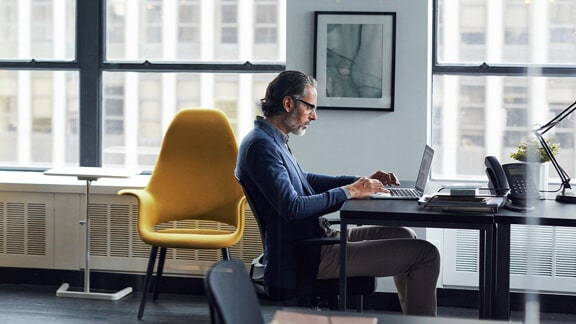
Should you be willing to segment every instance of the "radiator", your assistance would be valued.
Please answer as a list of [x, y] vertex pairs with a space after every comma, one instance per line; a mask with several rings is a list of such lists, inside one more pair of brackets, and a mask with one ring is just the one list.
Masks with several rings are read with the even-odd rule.
[[[54, 193], [3, 192], [0, 198], [0, 266], [13, 267], [77, 270], [82, 269], [84, 264], [84, 228], [79, 221], [84, 219], [85, 199], [84, 194]], [[93, 271], [104, 271], [134, 273], [144, 273], [151, 247], [140, 240], [136, 227], [138, 207], [135, 197], [104, 194], [92, 194], [90, 198], [90, 266]], [[168, 249], [165, 267], [165, 273], [169, 275], [200, 276], [214, 263], [222, 259], [220, 250]], [[245, 232], [242, 240], [229, 249], [233, 258], [242, 260], [248, 264], [263, 251], [259, 231], [251, 211], [247, 207]], [[223, 228], [227, 225], [198, 221], [181, 221], [162, 224], [161, 227]]]
[[[544, 293], [576, 295], [576, 228], [533, 225], [511, 225], [510, 280], [511, 291], [522, 291], [533, 290]], [[464, 288], [476, 288], [478, 284], [478, 263], [479, 242], [478, 231], [472, 230], [457, 230], [445, 229], [444, 233], [443, 270], [443, 286], [447, 288], [451, 287]]]

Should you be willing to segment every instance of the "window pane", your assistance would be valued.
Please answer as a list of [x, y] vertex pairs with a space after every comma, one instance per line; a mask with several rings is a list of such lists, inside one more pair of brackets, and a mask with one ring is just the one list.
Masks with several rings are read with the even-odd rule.
[[0, 165], [4, 167], [51, 167], [55, 165], [77, 165], [79, 158], [78, 111], [78, 74], [74, 72], [42, 72], [20, 71], [0, 71], [0, 142]]
[[576, 1], [570, 0], [540, 1], [510, 0], [495, 1], [473, 0], [439, 0], [438, 63], [457, 63], [480, 64], [484, 62], [490, 64], [521, 63], [576, 65]]
[[277, 19], [278, 21], [278, 9], [276, 4], [269, 1], [257, 1], [256, 4], [255, 31], [254, 40], [256, 44], [275, 44], [277, 41], [277, 36], [278, 30], [276, 24]]
[[[516, 150], [516, 146], [529, 135], [536, 125], [543, 125], [557, 115], [576, 100], [576, 81], [572, 78], [467, 76], [447, 76], [435, 75], [434, 80], [434, 101], [432, 113], [432, 144], [437, 150], [438, 157], [433, 174], [433, 178], [450, 179], [468, 179], [481, 180], [485, 178], [483, 160], [486, 155], [497, 155], [502, 163], [514, 162], [509, 155]], [[557, 158], [561, 166], [572, 176], [576, 176], [575, 125], [575, 115], [570, 115], [544, 136], [560, 144], [560, 152]], [[552, 170], [550, 176], [552, 181], [559, 181], [558, 175]]]
[[263, 96], [267, 85], [277, 74], [254, 74], [220, 73], [216, 74], [200, 73], [134, 73], [108, 72], [104, 74], [103, 89], [104, 128], [103, 141], [103, 166], [118, 166], [135, 167], [145, 170], [151, 170], [156, 160], [164, 132], [175, 113], [180, 109], [195, 107], [212, 107], [224, 111], [228, 117], [238, 138], [244, 136], [253, 126], [253, 120], [260, 111], [255, 103]]
[[244, 1], [242, 7], [237, 0], [204, 1], [196, 0], [162, 1], [157, 0], [107, 0], [106, 59], [112, 61], [195, 61], [216, 62], [220, 61], [233, 62], [257, 61], [276, 62], [285, 60], [284, 46], [285, 40], [284, 30], [283, 21], [278, 14], [280, 0], [254, 0]]
[[25, 59], [48, 60], [60, 59], [70, 60], [74, 58], [75, 50], [76, 0], [2, 0], [0, 4], [0, 59]]

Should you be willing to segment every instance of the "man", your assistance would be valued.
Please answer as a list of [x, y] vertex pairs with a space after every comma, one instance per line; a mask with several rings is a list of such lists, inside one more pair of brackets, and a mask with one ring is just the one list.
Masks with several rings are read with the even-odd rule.
[[[303, 135], [310, 123], [317, 118], [316, 111], [317, 94], [314, 79], [298, 71], [286, 71], [279, 74], [267, 87], [265, 98], [261, 99], [261, 107], [264, 117], [258, 117], [255, 122], [255, 128], [245, 137], [240, 146], [235, 174], [242, 185], [258, 220], [264, 239], [265, 286], [286, 290], [298, 290], [315, 279], [339, 278], [339, 245], [308, 246], [301, 248], [295, 242], [306, 239], [340, 235], [328, 227], [322, 215], [338, 210], [346, 199], [364, 199], [376, 192], [387, 191], [383, 185], [400, 185], [393, 173], [378, 171], [368, 177], [344, 176], [331, 176], [304, 172], [288, 148], [288, 134]], [[404, 314], [436, 316], [436, 284], [439, 272], [440, 257], [437, 249], [429, 242], [417, 239], [413, 230], [401, 227], [362, 226], [348, 230], [348, 247], [347, 274], [351, 276], [393, 276], [402, 309]]]

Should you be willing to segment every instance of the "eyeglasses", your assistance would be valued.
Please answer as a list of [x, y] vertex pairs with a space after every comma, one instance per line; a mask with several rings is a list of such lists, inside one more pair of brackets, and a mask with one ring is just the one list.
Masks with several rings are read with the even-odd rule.
[[305, 104], [310, 112], [311, 113], [315, 113], [317, 108], [317, 106], [305, 101], [301, 99], [295, 98], [295, 100], [297, 100]]

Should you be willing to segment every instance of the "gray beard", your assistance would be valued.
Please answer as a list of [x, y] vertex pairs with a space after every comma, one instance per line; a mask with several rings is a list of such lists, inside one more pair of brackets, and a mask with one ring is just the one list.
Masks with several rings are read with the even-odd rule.
[[306, 130], [298, 125], [297, 124], [295, 120], [295, 114], [296, 110], [295, 110], [284, 120], [284, 124], [289, 128], [291, 134], [293, 134], [297, 136], [302, 136], [305, 134]]

